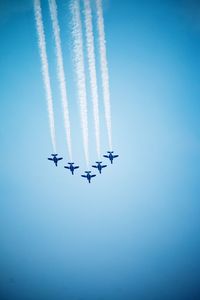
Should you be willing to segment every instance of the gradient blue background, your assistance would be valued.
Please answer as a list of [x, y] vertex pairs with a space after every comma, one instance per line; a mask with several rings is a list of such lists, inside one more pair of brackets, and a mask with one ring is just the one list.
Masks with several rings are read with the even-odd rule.
[[[1, 143], [0, 184], [0, 300], [108, 300], [112, 299], [129, 300], [193, 300], [200, 299], [200, 121], [200, 1], [174, 0], [104, 1], [104, 8], [111, 93], [114, 150], [121, 156], [89, 185], [80, 175], [85, 167], [81, 136], [75, 77], [73, 69], [68, 1], [60, 0], [58, 6], [72, 126], [74, 160], [82, 167], [73, 178], [62, 166], [68, 161], [57, 78], [54, 43], [47, 2], [42, 2], [55, 110], [58, 151], [66, 159], [56, 168], [46, 159], [52, 151], [50, 139], [44, 89], [42, 80], [32, 2], [26, 1], [0, 0], [0, 35], [1, 39], [0, 54], [0, 139]], [[90, 97], [89, 96], [90, 138], [90, 152], [91, 162], [96, 159]], [[103, 106], [101, 101], [101, 122], [102, 154], [107, 150], [107, 137], [104, 123]]]

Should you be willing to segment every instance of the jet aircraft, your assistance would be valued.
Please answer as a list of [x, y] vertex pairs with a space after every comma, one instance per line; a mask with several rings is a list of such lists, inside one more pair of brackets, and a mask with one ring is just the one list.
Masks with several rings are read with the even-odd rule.
[[69, 163], [71, 162], [67, 163], [70, 165], [68, 166], [64, 166], [64, 168], [69, 169], [71, 172], [73, 176], [74, 174], [74, 170], [79, 168], [79, 166], [74, 166], [73, 167], [74, 163]]
[[50, 160], [54, 162], [56, 167], [57, 167], [57, 165], [58, 161], [64, 159], [62, 157], [58, 158], [57, 157], [58, 154], [50, 154], [54, 157], [52, 158], [48, 158], [48, 160]]
[[86, 171], [84, 172], [88, 175], [80, 175], [83, 177], [87, 179], [89, 183], [91, 182], [91, 178], [97, 176], [95, 174], [93, 175], [89, 174], [92, 172], [90, 171]]
[[111, 162], [112, 165], [113, 163], [113, 159], [119, 156], [120, 155], [113, 155], [113, 151], [108, 151], [106, 152], [110, 154], [108, 155], [103, 155], [104, 157], [109, 158], [109, 159]]
[[101, 174], [102, 167], [103, 168], [107, 167], [107, 165], [102, 165], [102, 162], [97, 162], [96, 161], [97, 165], [92, 165], [92, 167], [97, 168], [100, 174]]

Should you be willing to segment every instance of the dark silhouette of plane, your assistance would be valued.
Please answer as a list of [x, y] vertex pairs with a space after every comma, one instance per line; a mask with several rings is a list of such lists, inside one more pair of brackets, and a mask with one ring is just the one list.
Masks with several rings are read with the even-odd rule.
[[95, 175], [90, 175], [91, 171], [86, 171], [84, 172], [88, 175], [81, 175], [82, 177], [87, 178], [88, 182], [90, 183], [91, 182], [91, 178], [97, 176], [94, 174]]
[[50, 160], [54, 162], [57, 168], [57, 165], [58, 161], [64, 159], [62, 157], [58, 158], [57, 157], [58, 154], [50, 154], [54, 157], [52, 158], [48, 158], [48, 160]]
[[74, 163], [69, 163], [71, 162], [67, 163], [70, 165], [68, 166], [64, 166], [64, 168], [69, 169], [71, 172], [73, 176], [74, 174], [74, 170], [79, 168], [79, 166], [74, 166], [73, 167]]
[[92, 165], [92, 167], [97, 168], [100, 174], [101, 174], [102, 167], [103, 168], [107, 167], [107, 165], [102, 165], [102, 162], [97, 162], [96, 161], [97, 165]]
[[120, 155], [113, 155], [113, 151], [108, 151], [106, 152], [110, 154], [108, 155], [103, 155], [104, 157], [109, 158], [109, 159], [111, 162], [112, 165], [113, 163], [113, 159], [119, 156]]

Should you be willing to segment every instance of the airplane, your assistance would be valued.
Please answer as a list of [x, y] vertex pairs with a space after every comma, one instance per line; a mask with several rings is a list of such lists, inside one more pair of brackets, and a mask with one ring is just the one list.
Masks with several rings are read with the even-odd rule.
[[64, 166], [64, 168], [69, 169], [71, 172], [73, 176], [74, 174], [74, 170], [79, 168], [79, 166], [73, 166], [74, 163], [69, 163], [71, 162], [67, 163], [70, 165], [68, 166]]
[[64, 159], [62, 157], [58, 158], [57, 157], [58, 154], [50, 154], [54, 157], [52, 158], [48, 158], [48, 160], [50, 160], [54, 162], [57, 168], [57, 165], [58, 161]]
[[92, 165], [92, 167], [97, 168], [100, 174], [101, 174], [102, 167], [103, 168], [107, 167], [107, 165], [102, 165], [101, 166], [102, 162], [97, 162], [96, 161], [97, 165]]
[[110, 154], [108, 155], [102, 155], [105, 157], [110, 159], [111, 163], [112, 165], [113, 163], [113, 159], [119, 156], [120, 155], [115, 155], [111, 154], [114, 152], [112, 151], [108, 151], [106, 152]]
[[81, 175], [82, 177], [87, 178], [88, 182], [90, 183], [91, 182], [91, 178], [97, 176], [94, 174], [95, 175], [90, 175], [91, 171], [86, 171], [84, 172], [88, 175]]

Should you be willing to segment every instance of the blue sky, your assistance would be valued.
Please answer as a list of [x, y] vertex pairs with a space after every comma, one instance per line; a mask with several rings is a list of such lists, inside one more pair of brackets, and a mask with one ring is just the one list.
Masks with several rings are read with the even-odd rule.
[[[0, 34], [1, 38], [0, 57], [0, 134], [1, 142], [0, 183], [1, 194], [0, 209], [0, 287], [1, 299], [96, 300], [124, 299], [131, 300], [179, 299], [183, 300], [200, 299], [199, 287], [200, 267], [199, 257], [200, 245], [199, 231], [200, 195], [200, 104], [199, 100], [200, 90], [200, 8], [197, 1], [155, 1], [125, 1], [104, 0], [104, 11], [110, 80], [114, 150], [121, 156], [89, 185], [79, 176], [85, 169], [76, 88], [76, 84], [72, 61], [69, 2], [60, 0], [58, 7], [72, 127], [74, 159], [81, 167], [76, 176], [71, 177], [62, 166], [68, 161], [62, 118], [60, 98], [56, 73], [55, 52], [47, 1], [42, 1], [45, 28], [55, 110], [58, 151], [65, 159], [57, 169], [46, 159], [52, 151], [48, 124], [48, 120], [33, 11], [31, 1], [8, 1], [0, 1]], [[90, 154], [91, 162], [95, 160], [94, 136], [91, 112], [91, 99], [89, 98], [89, 112]], [[104, 121], [103, 106], [101, 101], [101, 126], [102, 154], [107, 150], [108, 144]]]

